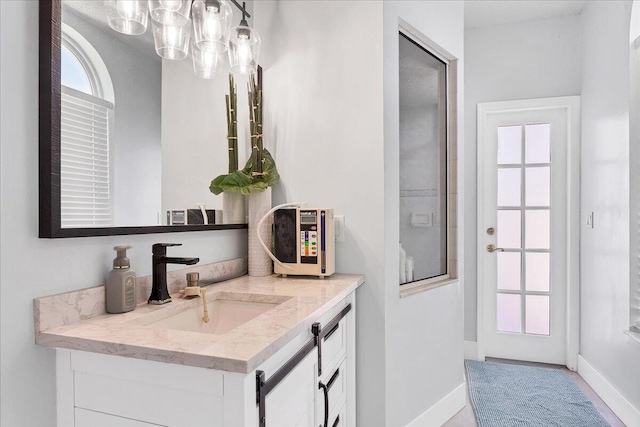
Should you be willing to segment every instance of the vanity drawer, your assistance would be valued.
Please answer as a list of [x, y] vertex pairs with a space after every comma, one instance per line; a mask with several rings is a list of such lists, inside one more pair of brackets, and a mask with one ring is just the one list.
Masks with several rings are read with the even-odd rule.
[[[71, 361], [73, 376], [74, 406], [78, 409], [83, 409], [151, 424], [170, 426], [197, 426], [201, 425], [222, 426], [224, 421], [217, 414], [223, 414], [223, 381], [221, 372], [211, 370], [122, 357], [73, 351]], [[171, 402], [171, 408], [162, 405], [158, 406], [158, 402]]]
[[325, 376], [329, 371], [333, 372], [335, 368], [345, 356], [346, 348], [347, 323], [345, 318], [344, 318], [326, 334], [322, 340], [321, 346], [321, 364], [322, 376]]
[[[334, 370], [328, 372], [326, 376], [324, 374], [320, 382], [326, 386], [327, 391], [325, 395], [324, 387], [318, 386], [317, 408], [318, 420], [318, 425], [323, 425], [325, 416], [325, 404], [328, 408], [329, 418], [329, 427], [334, 417], [334, 412], [341, 407], [345, 400], [346, 393], [347, 377], [346, 366], [347, 368], [346, 360], [343, 360], [341, 364]], [[328, 404], [326, 401], [326, 395], [328, 395]]]

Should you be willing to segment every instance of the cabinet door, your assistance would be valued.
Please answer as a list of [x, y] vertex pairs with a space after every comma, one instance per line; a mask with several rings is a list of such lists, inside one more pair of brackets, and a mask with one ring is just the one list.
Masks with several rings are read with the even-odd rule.
[[[327, 387], [327, 392], [326, 397], [323, 387], [316, 387], [317, 393], [317, 403], [316, 410], [317, 416], [316, 423], [319, 425], [324, 425], [325, 417], [325, 408], [329, 414], [327, 422], [330, 424], [335, 417], [334, 413], [343, 405], [345, 401], [347, 382], [347, 364], [344, 358], [342, 362], [334, 371], [324, 372], [320, 382]], [[343, 425], [345, 421], [343, 416]]]
[[329, 420], [328, 427], [347, 427], [347, 404], [343, 402], [343, 404], [339, 411], [335, 411], [331, 415]]
[[[317, 383], [317, 350], [313, 349], [266, 397], [265, 408], [266, 423], [267, 427], [277, 427], [313, 425], [315, 403]], [[272, 373], [267, 373], [267, 379]]]

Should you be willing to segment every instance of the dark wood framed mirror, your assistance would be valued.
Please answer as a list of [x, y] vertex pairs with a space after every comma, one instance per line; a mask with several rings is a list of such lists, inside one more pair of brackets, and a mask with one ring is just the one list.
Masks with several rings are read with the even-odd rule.
[[[197, 225], [167, 225], [167, 210], [193, 209], [205, 202], [207, 209], [221, 210], [222, 200], [208, 193], [209, 180], [226, 171], [227, 148], [224, 97], [228, 90], [227, 73], [220, 72], [220, 81], [198, 79], [193, 72], [190, 55], [183, 61], [164, 61], [154, 53], [150, 22], [146, 33], [141, 36], [124, 36], [109, 29], [106, 20], [98, 20], [104, 2], [92, 0], [40, 0], [39, 71], [39, 238], [57, 238], [238, 229], [248, 228], [246, 223]], [[68, 191], [69, 162], [75, 162], [76, 154], [68, 156], [67, 139], [74, 141], [65, 127], [70, 113], [63, 103], [70, 95], [73, 102], [89, 104], [97, 109], [104, 107], [106, 116], [116, 118], [107, 123], [109, 138], [114, 135], [114, 143], [108, 143], [107, 154], [115, 150], [119, 155], [105, 163], [111, 181], [105, 185], [109, 194], [108, 220], [81, 223], [87, 219], [69, 221], [70, 215], [82, 216], [76, 207], [73, 193], [80, 185]], [[77, 69], [87, 71], [86, 86], [91, 88], [83, 92], [82, 83], [62, 84], [63, 70], [75, 65]], [[139, 102], [144, 96], [130, 92], [153, 82], [155, 77], [155, 89], [149, 91], [156, 104], [149, 108]], [[103, 52], [105, 40], [114, 44], [119, 63], [109, 63], [111, 54]], [[155, 155], [146, 156], [139, 144], [150, 139], [154, 141]], [[90, 93], [104, 74], [110, 76], [109, 88]], [[87, 46], [87, 57], [97, 56], [96, 66], [83, 64], [81, 50]], [[178, 85], [167, 82], [168, 76], [186, 83], [187, 90], [172, 90]], [[155, 117], [141, 130], [140, 117], [148, 117], [153, 109]], [[131, 190], [144, 182], [158, 183], [154, 188], [142, 187], [137, 194]], [[177, 123], [183, 127], [167, 129], [166, 114], [171, 114], [171, 124]], [[239, 81], [239, 103], [244, 106], [243, 82]], [[117, 74], [128, 70], [137, 71], [123, 78]], [[133, 214], [126, 220], [123, 213], [129, 206]], [[200, 172], [197, 182], [191, 181], [194, 170]], [[123, 132], [117, 125], [126, 126], [127, 137], [122, 139]], [[129, 81], [130, 87], [118, 88], [123, 80]], [[84, 112], [72, 110], [72, 120]], [[186, 198], [185, 193], [195, 188], [196, 194]], [[129, 61], [125, 55], [129, 50], [135, 61]], [[173, 96], [167, 104], [161, 103], [165, 96]], [[174, 176], [164, 177], [165, 171], [173, 170]], [[173, 146], [170, 150], [164, 144], [169, 138]], [[130, 144], [119, 151], [114, 145]], [[160, 162], [150, 167], [152, 157]], [[98, 35], [86, 34], [94, 28]], [[183, 153], [193, 154], [192, 158], [183, 157]], [[263, 79], [258, 68], [258, 80]], [[211, 120], [220, 120], [217, 126]], [[127, 105], [130, 100], [138, 102]], [[119, 199], [129, 197], [120, 203]]]

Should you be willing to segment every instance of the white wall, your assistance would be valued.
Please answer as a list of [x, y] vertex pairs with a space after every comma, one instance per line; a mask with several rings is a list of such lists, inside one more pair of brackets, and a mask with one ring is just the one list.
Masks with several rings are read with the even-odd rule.
[[[385, 301], [386, 403], [385, 425], [405, 425], [426, 411], [463, 382], [463, 329], [462, 272], [459, 282], [400, 299], [398, 283], [399, 199], [399, 51], [398, 18], [403, 19], [442, 48], [458, 59], [458, 144], [459, 162], [463, 161], [463, 96], [464, 91], [463, 32], [463, 2], [447, 1], [420, 2], [410, 1], [390, 1], [384, 3], [384, 218]], [[463, 170], [459, 168], [458, 184], [459, 192], [459, 236], [463, 236]], [[463, 254], [459, 253], [459, 264], [463, 265]]]
[[1, 340], [0, 361], [1, 389], [0, 424], [8, 426], [46, 426], [55, 423], [55, 380], [54, 350], [34, 345], [32, 300], [36, 297], [102, 284], [106, 273], [111, 269], [114, 245], [129, 243], [134, 246], [130, 256], [133, 266], [139, 275], [151, 275], [151, 244], [157, 242], [181, 242], [185, 246], [171, 249], [178, 256], [200, 256], [202, 264], [246, 255], [246, 231], [238, 230], [231, 231], [48, 240], [38, 239], [38, 1], [0, 1], [0, 172], [0, 305]]
[[629, 93], [629, 28], [631, 12], [631, 2], [590, 1], [582, 11], [582, 150], [582, 178], [581, 206], [582, 214], [593, 210], [595, 228], [589, 230], [583, 225], [581, 229], [581, 272], [580, 354], [636, 408], [640, 408], [640, 344], [623, 333], [629, 326]]
[[[400, 300], [397, 273], [399, 228], [398, 67], [398, 16], [403, 17], [462, 60], [463, 52], [463, 14], [461, 2], [396, 2], [256, 1], [256, 27], [263, 37], [265, 92], [265, 145], [275, 152], [282, 183], [274, 192], [274, 203], [307, 199], [311, 205], [333, 206], [338, 214], [346, 214], [347, 242], [337, 245], [337, 271], [366, 273], [366, 283], [358, 290], [357, 413], [358, 425], [403, 425], [424, 412], [462, 382], [462, 293], [460, 285], [453, 285]], [[460, 131], [463, 125], [460, 109]]]
[[[163, 60], [162, 71], [162, 95], [163, 99], [162, 120], [162, 211], [165, 215], [167, 209], [197, 208], [197, 203], [206, 203], [208, 209], [222, 209], [222, 195], [216, 196], [208, 190], [212, 179], [228, 172], [228, 151], [225, 96], [229, 91], [228, 71], [210, 80], [200, 79], [194, 75], [192, 62], [189, 58], [183, 61]], [[245, 149], [249, 145], [244, 130], [244, 125], [248, 119], [248, 107], [246, 83], [247, 79], [242, 80], [237, 78], [239, 111], [238, 126], [240, 138], [238, 142], [240, 150], [239, 167], [243, 167], [246, 160]], [[162, 224], [167, 223], [164, 215]]]
[[290, 201], [308, 201], [310, 206], [327, 206], [346, 216], [346, 242], [336, 244], [337, 272], [366, 273], [366, 282], [357, 292], [357, 361], [358, 425], [384, 425], [384, 370], [385, 356], [383, 242], [383, 183], [382, 10], [382, 2], [294, 1], [260, 1], [255, 3], [256, 27], [263, 39], [261, 59], [264, 70], [265, 98], [265, 145], [275, 156], [282, 183], [273, 190], [274, 204]]
[[465, 164], [465, 208], [466, 212], [464, 245], [465, 259], [464, 271], [465, 275], [464, 303], [465, 313], [465, 341], [476, 341], [477, 297], [476, 278], [477, 258], [477, 242], [476, 213], [477, 209], [476, 182], [477, 143], [476, 138], [476, 109], [478, 103], [487, 102], [575, 95], [580, 95], [581, 75], [581, 36], [580, 15], [555, 18], [465, 30]]

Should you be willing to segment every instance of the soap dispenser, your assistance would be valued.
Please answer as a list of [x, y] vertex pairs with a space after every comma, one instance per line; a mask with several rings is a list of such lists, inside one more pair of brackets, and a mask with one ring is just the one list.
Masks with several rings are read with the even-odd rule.
[[113, 249], [118, 253], [113, 262], [113, 269], [107, 276], [105, 289], [106, 293], [106, 311], [109, 313], [122, 313], [132, 311], [136, 306], [137, 301], [135, 288], [136, 276], [135, 272], [130, 269], [130, 261], [126, 254], [126, 250], [131, 248], [131, 246], [117, 246]]

